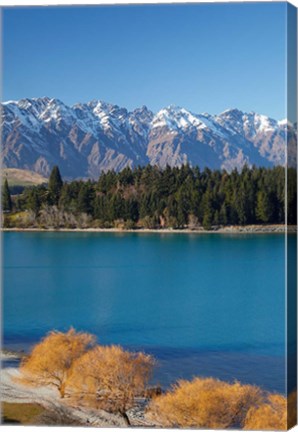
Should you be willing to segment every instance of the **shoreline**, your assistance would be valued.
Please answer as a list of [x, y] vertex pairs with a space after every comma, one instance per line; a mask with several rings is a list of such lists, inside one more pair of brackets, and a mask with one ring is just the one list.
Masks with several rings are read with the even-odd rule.
[[179, 229], [172, 229], [168, 228], [162, 229], [149, 229], [145, 228], [135, 229], [107, 228], [36, 228], [32, 227], [28, 228], [1, 228], [1, 232], [72, 232], [95, 233], [122, 233], [159, 234], [274, 234], [297, 233], [297, 227], [292, 225], [287, 227], [285, 225], [275, 224], [270, 225], [247, 225], [239, 226], [239, 225], [216, 228], [210, 230], [206, 230], [202, 228], [190, 229], [191, 228]]
[[[116, 413], [111, 413], [102, 409], [94, 408], [84, 404], [80, 404], [74, 401], [69, 396], [63, 399], [60, 398], [57, 389], [47, 386], [27, 386], [17, 380], [22, 376], [19, 367], [1, 368], [1, 387], [0, 402], [26, 404], [37, 404], [41, 406], [55, 417], [60, 418], [64, 416], [71, 420], [71, 424], [63, 424], [62, 426], [79, 426], [84, 427], [89, 426], [98, 427], [121, 428], [126, 428], [127, 425], [122, 416]], [[156, 427], [157, 425], [148, 419], [145, 412], [148, 401], [145, 397], [141, 397], [135, 400], [135, 406], [127, 410], [127, 414], [129, 418], [132, 427]], [[46, 423], [32, 425], [48, 426]]]
[[124, 234], [128, 233], [141, 234], [283, 234], [288, 233], [293, 234], [297, 233], [297, 227], [292, 225], [287, 227], [284, 225], [233, 225], [229, 226], [208, 230], [202, 228], [192, 229], [188, 228], [182, 229], [160, 228], [156, 229], [142, 228], [131, 229], [111, 228], [33, 228], [1, 228], [1, 232], [72, 232], [95, 233], [113, 233]]

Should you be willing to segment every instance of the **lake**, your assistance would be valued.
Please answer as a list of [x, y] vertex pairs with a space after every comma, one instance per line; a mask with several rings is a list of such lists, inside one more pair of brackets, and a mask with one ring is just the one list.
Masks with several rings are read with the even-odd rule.
[[48, 232], [4, 232], [3, 237], [3, 315], [3, 344], [5, 348], [27, 350], [51, 329], [67, 330], [70, 326], [96, 334], [101, 344], [120, 344], [130, 349], [141, 349], [156, 356], [158, 363], [154, 381], [166, 387], [180, 378], [190, 378], [197, 375], [212, 376], [231, 381], [237, 379], [243, 382], [256, 384], [270, 390], [285, 391], [285, 294], [284, 283], [285, 235], [188, 234]]

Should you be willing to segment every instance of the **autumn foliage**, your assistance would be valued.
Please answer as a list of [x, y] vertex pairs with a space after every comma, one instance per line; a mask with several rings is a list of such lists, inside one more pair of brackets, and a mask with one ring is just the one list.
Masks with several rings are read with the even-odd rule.
[[80, 399], [88, 400], [91, 405], [107, 410], [107, 411], [120, 413], [125, 419], [128, 424], [129, 422], [126, 413], [127, 409], [133, 406], [135, 398], [142, 395], [145, 389], [152, 372], [154, 361], [152, 357], [143, 353], [134, 353], [126, 351], [119, 346], [96, 346], [94, 349], [86, 353], [74, 362], [68, 384], [75, 396]]
[[95, 345], [95, 337], [87, 333], [76, 332], [73, 328], [65, 333], [54, 331], [50, 333], [38, 344], [34, 347], [31, 353], [22, 363], [20, 368], [22, 375], [21, 381], [25, 384], [37, 386], [51, 386], [57, 388], [62, 398], [67, 394], [77, 401], [87, 401], [89, 405], [121, 414], [129, 425], [129, 420], [126, 414], [127, 409], [134, 405], [135, 398], [143, 394], [153, 369], [154, 359], [150, 356], [143, 353], [135, 353], [127, 351], [118, 346], [105, 346]]
[[148, 416], [158, 424], [165, 427], [202, 428], [222, 429], [231, 428], [242, 428], [246, 421], [246, 417], [250, 412], [251, 420], [249, 424], [252, 429], [255, 410], [254, 409], [259, 406], [265, 401], [266, 395], [261, 389], [255, 386], [247, 385], [243, 385], [237, 382], [232, 384], [211, 378], [196, 378], [192, 381], [181, 381], [169, 392], [153, 400], [150, 404], [148, 410]]
[[149, 396], [147, 385], [152, 374], [155, 362], [153, 357], [140, 352], [136, 353], [125, 350], [119, 346], [103, 346], [95, 344], [95, 337], [87, 333], [81, 333], [71, 329], [65, 333], [52, 331], [38, 344], [33, 349], [31, 353], [21, 364], [22, 382], [31, 385], [56, 387], [62, 397], [69, 396], [69, 402], [101, 409], [121, 415], [128, 425], [130, 424], [127, 410], [134, 406], [138, 397], [149, 398], [146, 415], [155, 425], [165, 427], [228, 429], [226, 428], [253, 430], [286, 430], [288, 425], [296, 424], [295, 416], [297, 395], [294, 391], [287, 399], [281, 395], [268, 393], [256, 386], [242, 384], [238, 382], [230, 383], [211, 378], [196, 378], [191, 381], [180, 380], [168, 393], [153, 393]]
[[249, 410], [247, 416], [245, 420], [244, 429], [251, 430], [287, 430], [287, 414], [286, 399], [283, 395], [273, 394], [268, 396], [268, 399], [264, 403], [259, 406], [253, 407]]
[[87, 333], [76, 332], [72, 327], [67, 333], [55, 331], [51, 332], [38, 344], [34, 347], [30, 355], [24, 359], [21, 365], [22, 378], [24, 383], [38, 386], [49, 385], [57, 388], [61, 396], [64, 397], [67, 382], [73, 362], [95, 344], [95, 337]]

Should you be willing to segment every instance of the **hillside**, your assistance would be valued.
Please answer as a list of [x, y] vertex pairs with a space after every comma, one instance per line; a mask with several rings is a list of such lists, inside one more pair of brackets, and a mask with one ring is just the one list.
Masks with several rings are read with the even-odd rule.
[[7, 178], [10, 187], [21, 186], [23, 187], [28, 186], [32, 186], [47, 183], [48, 179], [35, 172], [28, 170], [12, 168], [4, 168], [1, 172], [1, 179]]

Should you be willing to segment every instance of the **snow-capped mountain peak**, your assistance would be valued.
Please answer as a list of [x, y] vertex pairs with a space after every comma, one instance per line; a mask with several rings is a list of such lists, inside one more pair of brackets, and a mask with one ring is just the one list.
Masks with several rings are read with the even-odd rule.
[[178, 106], [171, 105], [159, 111], [154, 117], [152, 123], [153, 127], [167, 127], [175, 130], [186, 129], [192, 127], [197, 127], [201, 122], [198, 117], [187, 110]]
[[97, 177], [101, 172], [111, 169], [120, 170], [127, 166], [154, 164], [164, 167], [168, 164], [172, 166], [178, 166], [186, 162], [203, 167], [232, 169], [236, 167], [240, 169], [245, 163], [266, 166], [284, 164], [286, 140], [289, 145], [297, 139], [296, 129], [286, 120], [277, 121], [264, 115], [253, 112], [247, 113], [235, 108], [227, 110], [218, 115], [196, 114], [185, 108], [174, 105], [167, 106], [155, 114], [145, 106], [129, 111], [125, 108], [98, 100], [68, 106], [58, 99], [45, 97], [3, 102], [2, 107], [2, 157], [4, 166], [30, 169], [47, 176], [53, 165], [59, 165], [64, 177]]

